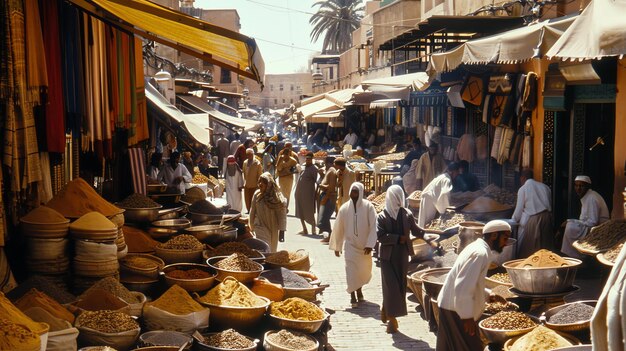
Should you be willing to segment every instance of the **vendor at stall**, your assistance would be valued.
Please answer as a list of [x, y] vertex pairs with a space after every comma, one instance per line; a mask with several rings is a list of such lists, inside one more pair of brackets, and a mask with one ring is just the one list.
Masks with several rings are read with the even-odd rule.
[[157, 180], [166, 184], [170, 187], [177, 188], [181, 194], [185, 192], [186, 189], [190, 188], [193, 177], [185, 166], [180, 163], [181, 157], [180, 153], [176, 151], [171, 153], [168, 162], [159, 173], [157, 177]]
[[415, 172], [417, 181], [416, 184], [417, 189], [422, 189], [445, 170], [445, 162], [439, 151], [439, 145], [432, 140], [428, 148], [428, 152], [423, 154], [419, 159]]
[[450, 205], [449, 201], [453, 186], [453, 180], [459, 175], [459, 169], [457, 163], [451, 163], [448, 167], [446, 172], [433, 179], [424, 189], [421, 194], [420, 207], [418, 218], [418, 226], [423, 229], [429, 222], [436, 218], [437, 214], [443, 214]]
[[501, 253], [511, 234], [511, 226], [503, 220], [494, 220], [486, 224], [483, 229], [483, 237], [476, 240], [466, 247], [459, 255], [447, 276], [437, 299], [440, 310], [436, 351], [474, 351], [484, 349], [479, 334], [477, 322], [484, 310], [486, 297], [489, 296], [490, 301], [498, 298], [485, 289], [485, 278], [489, 267], [495, 256], [492, 251]]
[[575, 241], [581, 239], [586, 236], [591, 228], [600, 224], [608, 220], [609, 216], [608, 208], [604, 200], [600, 194], [591, 189], [591, 181], [590, 177], [584, 175], [580, 175], [575, 178], [574, 187], [576, 194], [580, 197], [581, 207], [581, 213], [579, 219], [569, 219], [561, 225], [565, 227], [561, 252], [571, 257], [578, 258], [585, 257], [575, 249], [572, 245]]

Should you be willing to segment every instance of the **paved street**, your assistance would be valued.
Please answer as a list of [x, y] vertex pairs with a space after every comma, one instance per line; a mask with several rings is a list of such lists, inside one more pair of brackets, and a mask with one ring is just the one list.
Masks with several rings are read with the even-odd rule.
[[337, 311], [331, 318], [332, 329], [328, 335], [329, 343], [337, 350], [363, 350], [367, 349], [384, 350], [434, 350], [436, 339], [436, 335], [429, 331], [428, 324], [420, 316], [421, 308], [411, 293], [407, 294], [408, 315], [398, 319], [399, 325], [399, 332], [392, 335], [386, 333], [385, 326], [380, 320], [380, 305], [382, 301], [382, 295], [380, 269], [374, 265], [372, 281], [362, 289], [366, 301], [360, 304], [358, 308], [351, 308], [346, 288], [343, 256], [337, 259], [327, 246], [319, 242], [320, 236], [305, 236], [296, 234], [301, 230], [300, 220], [292, 216], [295, 212], [292, 196], [288, 218], [288, 229], [285, 242], [279, 244], [279, 249], [295, 250], [300, 248], [304, 248], [309, 251], [312, 264], [311, 270], [320, 277], [322, 283], [330, 285], [320, 297], [324, 307]]

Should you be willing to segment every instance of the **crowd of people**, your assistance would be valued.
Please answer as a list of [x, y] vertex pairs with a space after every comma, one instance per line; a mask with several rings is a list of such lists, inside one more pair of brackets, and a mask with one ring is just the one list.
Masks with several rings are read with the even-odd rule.
[[[279, 137], [263, 139], [265, 147], [259, 150], [254, 139], [240, 140], [237, 134], [230, 140], [220, 133], [210, 154], [200, 154], [194, 159], [191, 152], [178, 153], [175, 138], [168, 136], [161, 152], [152, 153], [146, 172], [148, 179], [165, 183], [182, 193], [189, 187], [196, 168], [205, 175], [216, 172], [224, 178], [227, 203], [235, 210], [249, 212], [249, 229], [274, 252], [285, 238], [288, 208], [293, 193], [295, 214], [302, 226], [301, 235], [319, 234], [335, 255], [345, 259], [346, 290], [354, 308], [364, 299], [362, 288], [372, 280], [373, 254], [378, 259], [381, 270], [383, 299], [380, 317], [390, 334], [398, 330], [397, 318], [407, 314], [406, 295], [409, 256], [413, 255], [412, 238], [423, 238], [426, 224], [448, 211], [452, 193], [480, 190], [478, 178], [469, 171], [469, 163], [465, 161], [446, 163], [435, 140], [431, 140], [424, 151], [419, 139], [408, 145], [408, 152], [404, 160], [401, 185], [391, 185], [386, 190], [384, 211], [377, 214], [373, 204], [366, 199], [367, 192], [343, 157], [326, 157], [322, 167], [315, 164], [313, 151], [302, 152], [303, 164], [290, 141]], [[525, 258], [543, 247], [571, 257], [581, 257], [572, 243], [609, 218], [607, 206], [601, 196], [591, 188], [591, 179], [587, 176], [576, 176], [574, 188], [583, 206], [579, 219], [566, 219], [556, 237], [553, 229], [552, 196], [549, 186], [535, 180], [531, 169], [523, 169], [520, 174], [520, 182], [515, 209], [511, 219], [491, 221], [484, 226], [482, 237], [465, 247], [454, 264], [437, 299], [440, 309], [437, 350], [474, 350], [482, 344], [478, 336], [476, 323], [481, 314], [485, 299], [498, 299], [484, 290], [484, 278], [490, 263], [502, 251], [513, 231], [510, 224], [517, 224], [517, 257]], [[414, 214], [406, 206], [406, 195], [421, 189], [419, 212]], [[356, 146], [364, 140], [350, 129], [342, 142]], [[318, 130], [307, 135], [307, 144], [315, 145], [324, 134]]]

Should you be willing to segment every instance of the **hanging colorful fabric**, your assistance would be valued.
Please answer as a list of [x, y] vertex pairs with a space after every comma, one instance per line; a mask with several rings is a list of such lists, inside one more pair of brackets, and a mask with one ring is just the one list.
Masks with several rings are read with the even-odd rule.
[[469, 76], [463, 89], [461, 95], [463, 100], [471, 104], [478, 106], [481, 104], [483, 98], [484, 90], [484, 83], [482, 78], [477, 76]]

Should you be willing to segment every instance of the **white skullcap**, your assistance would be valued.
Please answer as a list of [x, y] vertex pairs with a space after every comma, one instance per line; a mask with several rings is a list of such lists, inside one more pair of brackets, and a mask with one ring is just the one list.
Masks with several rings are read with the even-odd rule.
[[576, 175], [575, 181], [581, 181], [590, 184], [592, 184], [590, 177], [585, 175], [578, 175], [577, 177]]
[[483, 227], [483, 234], [485, 234], [503, 231], [511, 231], [511, 227], [510, 226], [506, 221], [502, 220], [493, 220], [489, 222]]

